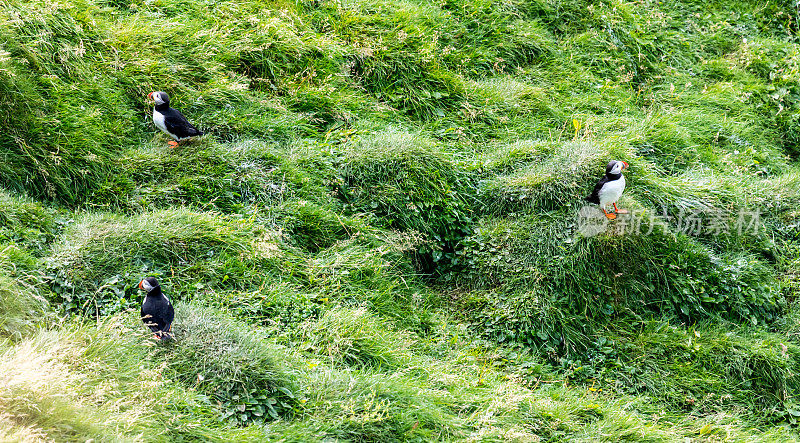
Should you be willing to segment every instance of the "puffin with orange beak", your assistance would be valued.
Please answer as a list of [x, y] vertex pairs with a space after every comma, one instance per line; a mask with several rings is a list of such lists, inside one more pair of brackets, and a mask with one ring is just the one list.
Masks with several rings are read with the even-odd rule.
[[172, 338], [171, 329], [172, 323], [174, 319], [174, 309], [169, 299], [164, 295], [158, 282], [154, 277], [147, 277], [140, 282], [138, 286], [142, 290], [146, 292], [145, 298], [141, 307], [141, 318], [145, 325], [149, 327], [154, 334], [153, 338], [161, 340], [167, 340]]
[[[586, 200], [591, 203], [598, 204], [605, 215], [609, 219], [613, 219], [617, 218], [617, 214], [628, 214], [627, 210], [621, 210], [617, 208], [616, 203], [621, 196], [625, 188], [626, 184], [625, 178], [622, 174], [623, 170], [629, 167], [628, 162], [612, 160], [607, 164], [605, 176], [598, 181], [592, 193]], [[613, 213], [607, 212], [606, 208], [608, 204], [612, 204], [614, 209]]]
[[156, 91], [148, 94], [148, 98], [153, 100], [155, 104], [153, 111], [153, 119], [155, 126], [174, 140], [169, 140], [170, 147], [175, 147], [182, 141], [192, 137], [204, 135], [203, 133], [193, 126], [180, 111], [170, 107], [168, 93], [161, 91]]

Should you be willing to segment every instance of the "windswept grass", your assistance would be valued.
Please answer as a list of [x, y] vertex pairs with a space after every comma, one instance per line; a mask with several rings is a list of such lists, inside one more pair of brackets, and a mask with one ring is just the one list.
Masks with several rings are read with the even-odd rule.
[[222, 287], [244, 289], [258, 287], [268, 275], [265, 271], [284, 262], [280, 238], [248, 220], [216, 217], [209, 213], [197, 213], [181, 209], [171, 209], [163, 211], [144, 212], [131, 217], [106, 214], [90, 214], [68, 228], [64, 235], [69, 240], [59, 245], [47, 262], [51, 284], [63, 308], [102, 314], [118, 310], [138, 301], [136, 285], [144, 275], [156, 275], [166, 287], [172, 287], [171, 282], [203, 281], [202, 286], [176, 285], [173, 294], [181, 297], [204, 288], [217, 289]]
[[193, 392], [180, 389], [162, 375], [163, 368], [150, 358], [151, 350], [140, 343], [141, 337], [133, 331], [118, 317], [111, 317], [96, 326], [72, 324], [63, 325], [59, 331], [40, 331], [11, 347], [3, 346], [0, 382], [0, 405], [3, 409], [3, 418], [0, 422], [0, 435], [10, 440], [29, 441], [47, 440], [64, 441], [81, 441], [89, 439], [127, 441], [167, 441], [177, 437], [222, 439], [244, 437], [249, 433], [231, 429], [207, 418], [214, 408], [204, 398]]
[[55, 234], [59, 232], [64, 221], [60, 219], [54, 210], [28, 199], [19, 198], [5, 192], [0, 192], [0, 221], [3, 225], [0, 229], [0, 239], [5, 242], [15, 243], [30, 250], [39, 256], [54, 238]]
[[47, 307], [47, 302], [37, 292], [35, 288], [27, 287], [25, 282], [21, 280], [16, 280], [3, 276], [0, 280], [0, 333], [3, 337], [18, 340], [32, 332], [37, 323], [41, 321]]
[[[786, 1], [587, 2], [576, 0], [363, 1], [184, 1], [66, 0], [58, 2], [9, 0], [0, 4], [0, 348], [0, 440], [113, 441], [685, 441], [783, 441], [797, 439], [797, 300], [800, 281], [798, 130], [800, 107], [797, 5]], [[178, 308], [175, 342], [151, 344], [136, 312], [142, 296], [135, 284], [146, 275], [156, 276]], [[172, 149], [152, 124], [146, 94], [156, 89], [170, 92], [173, 105], [209, 135]], [[611, 222], [582, 201], [612, 158], [630, 163], [622, 206], [634, 214]], [[757, 215], [756, 222], [742, 227], [741, 214]]]
[[378, 369], [391, 370], [408, 365], [408, 349], [411, 345], [412, 339], [376, 318], [363, 308], [355, 309], [338, 308], [330, 310], [314, 323], [303, 325], [304, 334], [309, 342], [309, 349], [318, 354], [329, 357], [332, 365], [343, 364], [350, 366], [359, 366], [374, 367]]
[[195, 304], [178, 305], [174, 330], [176, 342], [163, 350], [162, 356], [166, 361], [166, 372], [171, 378], [187, 387], [209, 396], [218, 406], [221, 411], [220, 420], [234, 424], [258, 422], [292, 416], [294, 412], [299, 412], [301, 396], [291, 373], [284, 368], [292, 366], [286, 362], [286, 351], [277, 346], [270, 346], [262, 335], [226, 317], [224, 313]]
[[346, 157], [342, 177], [341, 197], [348, 212], [368, 212], [377, 216], [386, 227], [423, 234], [429, 242], [423, 243], [418, 251], [423, 269], [427, 272], [434, 271], [439, 262], [445, 263], [451, 258], [457, 244], [469, 231], [468, 227], [472, 219], [468, 198], [461, 191], [473, 185], [473, 176], [433, 149], [432, 143], [411, 134], [390, 130], [357, 140], [349, 148], [351, 153]]

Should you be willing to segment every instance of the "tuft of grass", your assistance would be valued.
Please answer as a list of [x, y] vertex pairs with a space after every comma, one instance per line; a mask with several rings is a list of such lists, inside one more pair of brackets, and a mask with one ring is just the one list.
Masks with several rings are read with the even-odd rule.
[[48, 306], [46, 300], [40, 296], [35, 288], [28, 287], [23, 280], [12, 279], [5, 276], [0, 276], [0, 334], [4, 337], [19, 340], [30, 333], [41, 320]]
[[176, 342], [165, 347], [159, 354], [166, 362], [166, 370], [169, 377], [192, 389], [203, 393], [218, 403], [221, 413], [219, 419], [234, 425], [240, 425], [288, 417], [300, 411], [301, 396], [294, 375], [285, 369], [286, 350], [280, 346], [270, 344], [262, 334], [230, 319], [223, 312], [192, 303], [177, 306], [174, 330]]
[[[311, 441], [320, 440], [398, 441], [791, 440], [796, 438], [796, 313], [790, 308], [798, 293], [798, 55], [796, 6], [786, 1], [587, 2], [578, 0], [308, 1], [135, 2], [120, 0], [7, 1], [0, 6], [0, 193], [0, 287], [6, 289], [9, 331], [0, 348], [8, 363], [0, 377], [0, 438], [56, 440], [130, 440]], [[578, 232], [578, 209], [612, 157], [631, 163], [623, 205], [637, 213], [590, 238]], [[142, 298], [134, 286], [144, 275], [156, 275], [178, 303], [181, 341], [149, 348], [134, 310]], [[177, 108], [209, 135], [171, 150], [153, 125], [145, 96], [152, 90], [168, 90]], [[701, 219], [753, 209], [763, 210], [756, 230], [740, 233], [686, 235], [675, 217], [701, 212]], [[56, 322], [49, 309], [93, 315], [98, 322]], [[623, 227], [641, 222], [644, 233], [629, 235]], [[27, 304], [41, 295], [52, 301], [49, 307]], [[649, 215], [673, 216], [657, 226]]]
[[201, 210], [212, 210], [227, 213], [239, 212], [245, 205], [270, 205], [279, 203], [293, 194], [291, 186], [283, 176], [287, 173], [280, 167], [282, 163], [276, 153], [266, 149], [260, 144], [243, 142], [240, 146], [222, 149], [217, 145], [198, 142], [167, 153], [151, 147], [128, 151], [118, 162], [123, 174], [112, 177], [92, 195], [96, 204], [138, 213], [144, 207], [192, 206]]
[[39, 254], [46, 248], [60, 230], [61, 219], [57, 218], [56, 211], [33, 201], [15, 196], [6, 192], [0, 192], [0, 241], [17, 243]]
[[258, 286], [268, 276], [264, 270], [284, 262], [280, 239], [246, 219], [226, 219], [207, 213], [198, 213], [183, 209], [169, 209], [162, 211], [144, 212], [131, 217], [108, 214], [89, 214], [69, 227], [64, 235], [70, 240], [59, 245], [47, 262], [51, 285], [64, 309], [100, 313], [115, 312], [133, 303], [139, 296], [135, 285], [144, 274], [159, 276], [166, 288], [174, 288], [173, 294], [180, 298], [205, 288], [247, 289]]
[[345, 240], [354, 233], [360, 231], [360, 226], [356, 225], [350, 220], [343, 217], [329, 208], [321, 206], [305, 200], [288, 202], [285, 208], [287, 215], [283, 222], [290, 236], [298, 246], [312, 253], [332, 247], [336, 242]]
[[590, 193], [599, 171], [605, 171], [603, 166], [611, 159], [624, 160], [628, 158], [628, 154], [616, 147], [584, 141], [557, 143], [550, 148], [536, 142], [534, 146], [542, 146], [549, 156], [545, 162], [532, 156], [536, 151], [531, 152], [527, 146], [518, 151], [515, 144], [506, 155], [505, 160], [496, 153], [489, 166], [496, 167], [516, 157], [522, 157], [529, 167], [514, 172], [508, 176], [498, 176], [484, 186], [481, 192], [484, 202], [485, 211], [491, 213], [504, 213], [516, 211], [526, 208], [535, 208], [543, 212], [575, 204]]
[[367, 212], [377, 215], [387, 227], [424, 234], [431, 243], [423, 243], [420, 251], [423, 269], [432, 272], [440, 261], [446, 263], [452, 256], [456, 244], [467, 232], [472, 219], [468, 199], [469, 191], [465, 191], [473, 181], [469, 173], [426, 146], [426, 141], [407, 133], [391, 130], [385, 133], [358, 140], [351, 149], [352, 154], [345, 160], [340, 198], [345, 202], [346, 212]]
[[397, 331], [365, 309], [334, 308], [324, 313], [318, 320], [301, 326], [310, 350], [328, 358], [331, 364], [345, 364], [349, 366], [358, 366], [373, 367], [379, 370], [390, 370], [408, 365], [408, 355], [412, 340], [401, 331]]

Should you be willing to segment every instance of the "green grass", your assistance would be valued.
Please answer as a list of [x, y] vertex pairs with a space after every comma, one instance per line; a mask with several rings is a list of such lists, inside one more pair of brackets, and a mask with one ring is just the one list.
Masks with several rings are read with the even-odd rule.
[[309, 349], [322, 356], [327, 356], [331, 365], [375, 367], [384, 370], [391, 370], [408, 365], [408, 352], [413, 342], [411, 338], [400, 332], [376, 318], [363, 308], [355, 310], [343, 308], [336, 308], [328, 311], [313, 324], [304, 325], [302, 332], [308, 343]]
[[[0, 424], [0, 435], [12, 441], [30, 441], [40, 439], [63, 441], [105, 440], [138, 441], [145, 437], [152, 441], [165, 441], [182, 436], [189, 439], [206, 438], [224, 439], [247, 434], [246, 430], [234, 430], [212, 419], [213, 409], [207, 399], [194, 392], [181, 389], [162, 375], [163, 368], [152, 357], [151, 349], [141, 344], [142, 336], [133, 330], [120, 316], [108, 318], [96, 325], [65, 324], [57, 331], [39, 331], [12, 347], [3, 346], [3, 376], [0, 385], [0, 399], [5, 415]], [[178, 419], [192, 415], [191, 421]]]
[[236, 425], [266, 420], [277, 419], [281, 416], [290, 416], [300, 408], [299, 393], [290, 371], [287, 371], [285, 348], [269, 344], [262, 335], [250, 330], [247, 326], [233, 322], [220, 311], [208, 309], [198, 304], [178, 305], [174, 329], [175, 337], [181, 344], [177, 346], [167, 344], [160, 356], [166, 360], [166, 372], [171, 379], [208, 396], [221, 410], [220, 420]]
[[22, 280], [15, 280], [4, 276], [0, 281], [0, 296], [2, 315], [0, 322], [0, 334], [7, 338], [20, 339], [32, 331], [44, 313], [47, 306], [46, 301], [31, 288], [25, 287]]
[[[364, 1], [181, 2], [117, 0], [11, 1], [0, 4], [0, 397], [0, 440], [108, 441], [785, 441], [798, 439], [798, 313], [793, 307], [800, 289], [800, 172], [798, 6], [788, 1], [585, 2], [576, 0]], [[584, 200], [609, 160], [626, 160], [628, 188], [619, 204], [635, 213], [594, 233], [581, 229]], [[139, 279], [153, 275], [177, 305], [176, 342], [153, 344], [138, 319]], [[208, 135], [170, 150], [152, 123], [146, 94], [166, 90], [175, 106]], [[689, 214], [718, 229], [690, 233], [677, 219]], [[758, 209], [759, 225], [737, 233], [738, 214]]]
[[[155, 275], [169, 288], [174, 281], [197, 281], [191, 288], [181, 284], [181, 290], [170, 292], [180, 297], [191, 292], [221, 287], [248, 289], [259, 286], [268, 276], [265, 272], [272, 263], [278, 266], [289, 261], [281, 250], [279, 238], [246, 219], [225, 219], [209, 213], [196, 213], [181, 209], [170, 209], [162, 211], [145, 212], [132, 216], [105, 214], [89, 214], [69, 227], [63, 235], [70, 240], [57, 246], [46, 262], [52, 286], [59, 304], [68, 311], [85, 311], [99, 313], [113, 312], [139, 301], [136, 285], [144, 275]], [[194, 280], [202, 274], [205, 283]], [[213, 281], [207, 279], [216, 275]]]

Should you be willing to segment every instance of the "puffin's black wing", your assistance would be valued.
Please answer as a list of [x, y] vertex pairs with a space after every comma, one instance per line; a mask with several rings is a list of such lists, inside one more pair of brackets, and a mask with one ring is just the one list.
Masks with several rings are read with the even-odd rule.
[[165, 321], [165, 325], [163, 331], [171, 331], [171, 326], [173, 322], [174, 318], [174, 308], [173, 306], [170, 302], [166, 310], [166, 314], [164, 318]]
[[156, 299], [150, 299], [149, 296], [141, 308], [141, 313], [142, 321], [150, 328], [152, 332], [164, 331], [168, 331], [174, 319], [174, 309], [172, 305], [166, 298]]
[[155, 311], [149, 303], [143, 303], [142, 307], [140, 312], [143, 323], [153, 332], [157, 332], [160, 330], [159, 321], [155, 314]]
[[173, 108], [170, 108], [163, 112], [164, 118], [164, 123], [167, 130], [179, 138], [183, 138], [203, 135], [203, 133], [196, 128], [177, 110]]
[[602, 177], [595, 186], [591, 195], [586, 198], [586, 201], [596, 204], [600, 204], [599, 195], [600, 191], [603, 187], [609, 180], [607, 176]]

